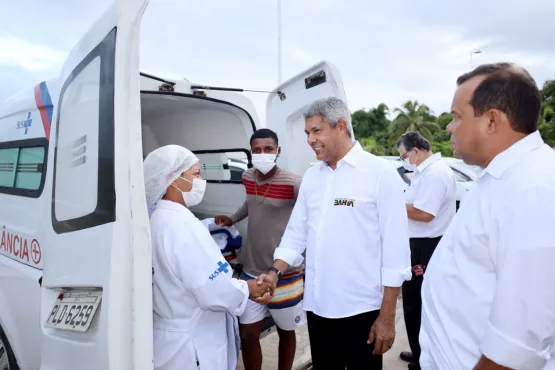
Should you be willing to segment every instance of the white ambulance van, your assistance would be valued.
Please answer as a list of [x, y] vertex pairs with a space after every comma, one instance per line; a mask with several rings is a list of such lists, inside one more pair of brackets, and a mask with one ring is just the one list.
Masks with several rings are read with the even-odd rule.
[[[152, 277], [150, 233], [143, 181], [143, 160], [149, 152], [163, 145], [179, 144], [197, 153], [202, 165], [202, 176], [209, 181], [204, 201], [193, 210], [200, 219], [234, 212], [245, 199], [244, 187], [234, 170], [241, 169], [236, 163], [250, 165], [249, 138], [260, 125], [253, 105], [245, 96], [236, 92], [214, 90], [185, 81], [170, 81], [139, 73], [139, 44], [140, 22], [148, 0], [117, 0], [82, 38], [69, 55], [57, 80], [41, 83], [12, 97], [0, 106], [0, 370], [34, 369], [49, 370], [152, 370]], [[268, 94], [266, 126], [278, 132], [283, 155], [279, 158], [279, 166], [302, 175], [316, 158], [306, 142], [302, 112], [315, 99], [333, 96], [345, 99], [341, 78], [336, 68], [327, 62], [321, 62], [284, 83]], [[246, 228], [242, 223], [238, 228], [243, 234]]]

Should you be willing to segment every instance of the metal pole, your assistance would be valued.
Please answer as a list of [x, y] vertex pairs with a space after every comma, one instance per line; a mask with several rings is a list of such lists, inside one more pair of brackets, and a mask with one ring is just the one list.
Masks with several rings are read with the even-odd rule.
[[278, 12], [278, 31], [277, 29], [278, 35], [278, 48], [277, 52], [278, 56], [278, 62], [277, 60], [278, 66], [278, 85], [281, 84], [282, 80], [281, 73], [281, 52], [282, 54], [281, 45], [281, 0], [277, 0]]

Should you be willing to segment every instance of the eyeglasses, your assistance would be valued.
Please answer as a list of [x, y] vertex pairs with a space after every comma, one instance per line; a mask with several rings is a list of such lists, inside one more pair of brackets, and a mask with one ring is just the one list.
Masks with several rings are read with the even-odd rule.
[[400, 160], [404, 161], [409, 155], [410, 157], [410, 154], [412, 151], [413, 150], [406, 152], [399, 157], [400, 159]]

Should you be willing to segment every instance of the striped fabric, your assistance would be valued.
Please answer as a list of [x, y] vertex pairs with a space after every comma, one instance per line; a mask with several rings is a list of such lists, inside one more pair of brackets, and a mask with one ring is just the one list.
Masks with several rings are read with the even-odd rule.
[[[242, 206], [231, 216], [233, 223], [237, 223], [248, 217], [247, 234], [243, 238], [243, 245], [238, 260], [243, 266], [244, 271], [251, 276], [258, 276], [268, 271], [274, 260], [273, 255], [282, 238], [294, 206], [300, 184], [302, 179], [294, 173], [278, 168], [275, 174], [266, 180], [257, 182], [255, 169], [251, 168], [243, 172], [242, 178], [246, 194], [246, 199]], [[302, 266], [290, 268], [286, 273], [298, 272], [302, 270]]]
[[[278, 283], [272, 299], [268, 305], [268, 309], [281, 309], [295, 306], [302, 301], [304, 293], [304, 275], [298, 272], [293, 272], [295, 273], [284, 274], [282, 278]], [[239, 279], [247, 281], [254, 278], [242, 272]]]
[[243, 183], [245, 187], [247, 195], [255, 196], [256, 195], [261, 198], [266, 194], [266, 198], [282, 200], [291, 200], [295, 199], [295, 183], [297, 182], [297, 178], [292, 174], [286, 171], [278, 171], [272, 180], [267, 182], [262, 185], [257, 185], [254, 171], [245, 171], [243, 174]]

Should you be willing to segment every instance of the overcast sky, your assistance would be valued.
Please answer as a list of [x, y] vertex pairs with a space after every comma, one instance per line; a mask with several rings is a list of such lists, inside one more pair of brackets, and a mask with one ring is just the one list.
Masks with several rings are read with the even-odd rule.
[[[498, 61], [510, 61], [519, 63], [529, 70], [540, 87], [546, 79], [555, 78], [555, 0], [393, 0], [387, 1], [361, 0], [282, 0], [283, 81], [323, 59], [336, 65], [341, 72], [350, 109], [370, 108], [384, 101], [392, 109], [409, 99], [427, 103], [436, 114], [449, 110], [457, 76], [469, 70], [471, 51], [482, 50], [473, 59], [473, 65]], [[143, 71], [170, 78], [186, 78], [197, 83], [254, 89], [273, 89], [277, 84], [277, 0], [151, 0], [143, 19], [141, 65]], [[0, 0], [0, 101], [22, 88], [32, 88], [37, 82], [57, 76], [67, 54], [85, 31], [104, 10], [112, 0]], [[264, 120], [266, 95], [249, 94], [256, 106], [260, 117]]]

